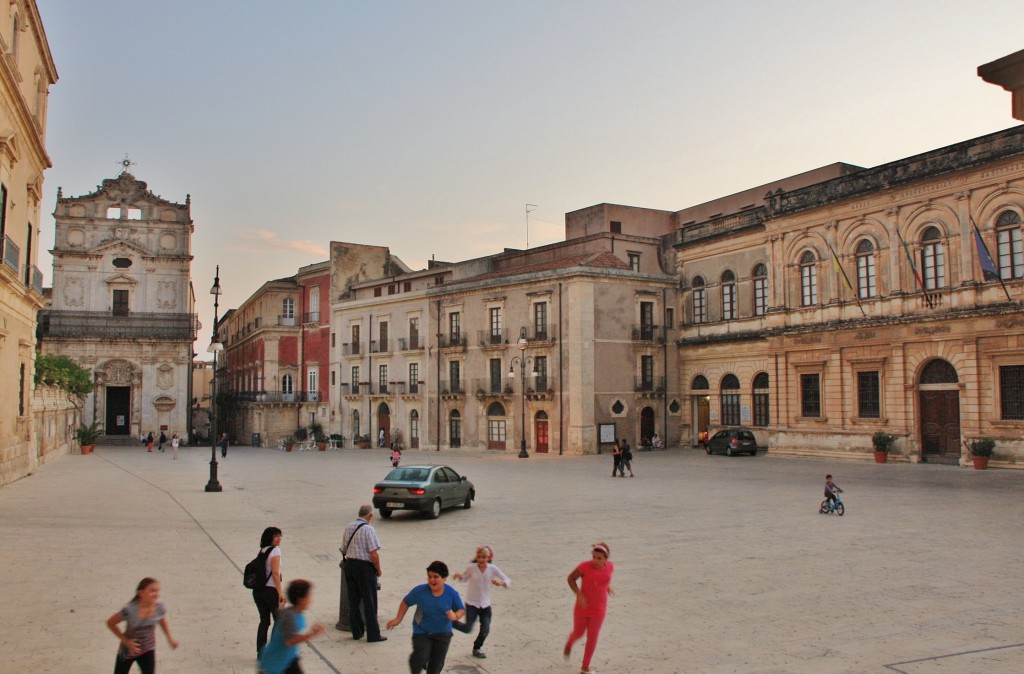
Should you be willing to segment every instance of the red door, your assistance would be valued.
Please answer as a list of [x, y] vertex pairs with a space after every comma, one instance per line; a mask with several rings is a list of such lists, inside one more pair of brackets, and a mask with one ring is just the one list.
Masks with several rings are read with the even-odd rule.
[[536, 451], [542, 453], [547, 453], [549, 449], [548, 422], [546, 418], [544, 419], [535, 419], [535, 426]]

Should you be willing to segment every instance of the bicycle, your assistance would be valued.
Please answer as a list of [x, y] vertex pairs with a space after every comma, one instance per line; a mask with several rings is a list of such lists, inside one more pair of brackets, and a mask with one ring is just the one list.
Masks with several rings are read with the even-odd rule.
[[834, 513], [841, 516], [845, 513], [845, 507], [838, 493], [835, 493], [835, 503], [831, 502], [828, 498], [824, 499], [821, 503], [819, 511], [820, 514], [829, 514]]

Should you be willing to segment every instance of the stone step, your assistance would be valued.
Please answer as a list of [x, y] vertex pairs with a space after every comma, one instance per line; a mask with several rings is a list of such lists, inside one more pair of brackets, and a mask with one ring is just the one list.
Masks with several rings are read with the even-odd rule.
[[100, 435], [97, 440], [97, 445], [106, 446], [135, 446], [140, 444], [138, 440], [128, 435]]

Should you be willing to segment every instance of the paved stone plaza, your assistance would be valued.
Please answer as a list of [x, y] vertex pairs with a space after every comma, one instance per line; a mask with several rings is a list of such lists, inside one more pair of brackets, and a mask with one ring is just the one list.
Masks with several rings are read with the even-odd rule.
[[[510, 590], [494, 589], [495, 617], [483, 662], [470, 657], [471, 637], [455, 633], [446, 672], [529, 673], [578, 671], [581, 641], [568, 668], [560, 651], [571, 624], [571, 595], [564, 578], [598, 538], [609, 542], [616, 567], [615, 590], [593, 665], [599, 672], [817, 673], [826, 672], [1024, 672], [1024, 623], [1020, 589], [1024, 584], [1024, 471], [979, 471], [947, 466], [842, 462], [766, 456], [730, 458], [679, 449], [635, 455], [636, 478], [611, 478], [611, 457], [501, 456], [479, 452], [406, 452], [403, 463], [446, 462], [475, 481], [480, 496], [472, 509], [447, 511], [436, 521], [403, 514], [375, 522], [382, 544], [381, 622], [393, 616], [405, 591], [425, 580], [425, 565], [438, 558], [461, 572], [480, 543], [494, 546], [497, 564], [514, 580]], [[2, 672], [103, 672], [112, 670], [116, 643], [103, 622], [130, 598], [141, 576], [158, 577], [179, 650], [157, 641], [160, 673], [254, 672], [256, 611], [239, 571], [256, 552], [260, 532], [268, 524], [282, 527], [284, 578], [308, 577], [315, 585], [312, 614], [329, 629], [303, 656], [306, 673], [407, 672], [411, 615], [380, 644], [368, 645], [334, 629], [338, 610], [340, 532], [389, 467], [385, 450], [293, 453], [233, 447], [219, 470], [224, 493], [205, 493], [210, 449], [184, 449], [180, 460], [134, 448], [100, 448], [91, 456], [69, 456], [0, 491], [3, 539]], [[847, 515], [841, 518], [816, 513], [826, 471], [846, 490]]]

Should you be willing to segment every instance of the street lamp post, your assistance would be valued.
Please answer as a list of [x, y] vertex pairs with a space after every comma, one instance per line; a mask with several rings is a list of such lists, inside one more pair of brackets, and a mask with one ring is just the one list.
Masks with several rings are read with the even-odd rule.
[[[525, 328], [522, 328], [517, 344], [520, 351], [520, 355], [511, 359], [510, 368], [508, 375], [509, 380], [514, 379], [514, 367], [519, 364], [521, 376], [521, 443], [518, 458], [529, 458], [526, 445], [526, 367], [534, 361], [533, 356], [526, 356], [525, 351], [527, 347], [527, 341], [525, 333]], [[537, 373], [533, 371], [530, 376], [536, 377]]]
[[218, 463], [216, 459], [217, 439], [217, 357], [219, 352], [223, 350], [223, 345], [218, 339], [218, 319], [219, 297], [222, 291], [219, 280], [219, 265], [217, 265], [214, 283], [210, 291], [214, 298], [214, 318], [211, 343], [208, 349], [213, 355], [213, 378], [211, 387], [210, 423], [211, 445], [210, 479], [205, 488], [205, 492], [222, 492], [222, 487], [218, 479]]

